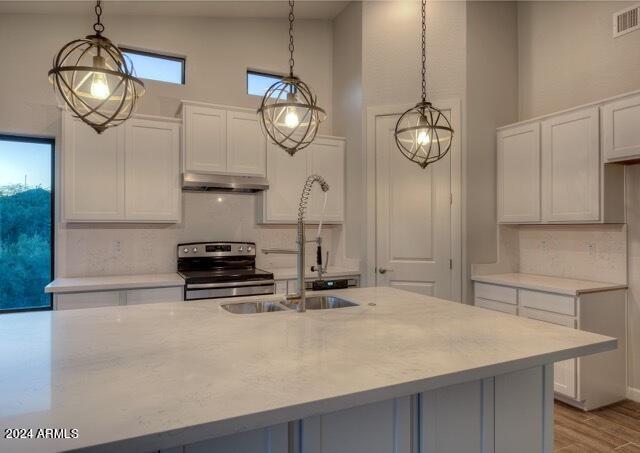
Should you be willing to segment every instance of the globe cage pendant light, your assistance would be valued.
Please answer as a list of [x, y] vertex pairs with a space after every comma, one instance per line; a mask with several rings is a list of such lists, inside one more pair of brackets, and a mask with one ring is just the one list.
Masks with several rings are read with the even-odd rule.
[[290, 0], [289, 27], [289, 76], [283, 78], [269, 87], [266, 92], [257, 111], [262, 129], [267, 137], [292, 156], [312, 143], [317, 135], [319, 125], [326, 117], [325, 110], [317, 105], [317, 98], [306, 83], [294, 76], [294, 42], [293, 35], [294, 9], [294, 0]]
[[451, 148], [454, 132], [448, 119], [441, 111], [426, 100], [426, 0], [422, 0], [422, 96], [421, 101], [401, 115], [396, 124], [395, 133], [395, 140], [398, 148], [404, 156], [424, 169], [429, 165], [444, 157]]
[[98, 0], [95, 7], [97, 21], [93, 26], [94, 34], [67, 43], [54, 57], [53, 67], [48, 74], [57, 96], [65, 103], [75, 116], [93, 128], [97, 133], [101, 133], [108, 128], [116, 126], [129, 119], [134, 112], [138, 100], [145, 90], [143, 82], [135, 76], [133, 65], [117, 47], [107, 38], [103, 36], [104, 26], [101, 22], [102, 2]]

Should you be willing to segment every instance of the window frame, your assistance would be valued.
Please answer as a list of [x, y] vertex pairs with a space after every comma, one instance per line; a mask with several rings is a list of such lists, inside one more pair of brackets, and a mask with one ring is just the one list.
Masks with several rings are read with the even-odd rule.
[[[27, 143], [46, 144], [50, 145], [51, 149], [51, 171], [50, 214], [51, 218], [50, 227], [50, 280], [53, 281], [55, 274], [55, 251], [56, 237], [55, 233], [56, 227], [56, 210], [55, 203], [56, 169], [55, 151], [56, 147], [55, 142], [55, 138], [51, 138], [19, 135], [12, 135], [0, 133], [0, 141]], [[32, 307], [9, 309], [0, 309], [0, 316], [4, 314], [25, 312], [46, 311], [53, 311], [53, 294], [48, 293], [49, 305], [44, 307]]]
[[123, 54], [131, 53], [132, 54], [166, 60], [180, 62], [181, 64], [181, 83], [175, 83], [162, 80], [152, 79], [142, 77], [138, 77], [143, 80], [168, 84], [174, 86], [186, 86], [186, 57], [151, 51], [138, 49], [124, 45], [118, 47]]
[[[270, 78], [277, 78], [279, 81], [288, 76], [280, 73], [267, 72], [262, 70], [247, 68], [245, 78], [245, 91], [248, 96], [260, 97], [264, 97], [264, 93], [260, 95], [249, 93], [249, 76], [251, 75], [262, 76]], [[278, 81], [274, 81], [275, 84]]]

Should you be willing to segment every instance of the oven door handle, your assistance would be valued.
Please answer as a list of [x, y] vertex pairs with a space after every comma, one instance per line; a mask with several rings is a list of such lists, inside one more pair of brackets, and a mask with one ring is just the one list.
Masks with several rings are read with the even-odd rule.
[[260, 286], [273, 285], [275, 282], [275, 280], [251, 280], [253, 281], [233, 282], [212, 283], [196, 284], [190, 284], [186, 285], [186, 290], [197, 289], [224, 288], [238, 287], [253, 286]]

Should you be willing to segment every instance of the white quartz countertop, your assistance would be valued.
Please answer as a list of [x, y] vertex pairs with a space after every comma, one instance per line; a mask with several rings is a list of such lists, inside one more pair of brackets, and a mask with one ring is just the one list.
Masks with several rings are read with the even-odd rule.
[[360, 303], [357, 307], [303, 312], [287, 311], [244, 315], [228, 313], [219, 306], [229, 299], [0, 315], [0, 427], [57, 427], [78, 429], [78, 439], [0, 441], [0, 451], [23, 452], [61, 450], [90, 447], [98, 451], [149, 451], [185, 444], [317, 414], [325, 413], [616, 348], [616, 339], [390, 288], [349, 289], [331, 292]]
[[502, 285], [534, 290], [556, 293], [575, 296], [585, 293], [622, 289], [626, 289], [628, 285], [622, 284], [555, 277], [521, 273], [505, 273], [503, 274], [477, 275], [472, 277], [473, 281]]
[[[349, 276], [360, 276], [360, 270], [356, 268], [330, 266], [327, 272], [322, 273], [324, 278], [333, 278]], [[297, 278], [297, 272], [296, 268], [279, 268], [275, 269], [267, 269], [273, 273], [276, 280], [280, 280], [293, 279]], [[317, 278], [317, 273], [307, 270], [304, 277], [311, 279]]]
[[57, 278], [44, 288], [46, 293], [64, 293], [83, 292], [107, 290], [117, 290], [143, 288], [174, 287], [184, 285], [184, 280], [176, 273], [165, 273], [161, 274], [147, 274], [131, 275], [88, 277]]

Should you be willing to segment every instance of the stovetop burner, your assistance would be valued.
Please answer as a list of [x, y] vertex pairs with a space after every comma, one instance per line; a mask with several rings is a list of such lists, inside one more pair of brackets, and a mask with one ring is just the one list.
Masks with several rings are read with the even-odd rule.
[[185, 280], [186, 284], [195, 283], [211, 283], [233, 281], [268, 280], [273, 280], [274, 274], [257, 268], [230, 268], [228, 269], [198, 270], [187, 270], [178, 272]]

